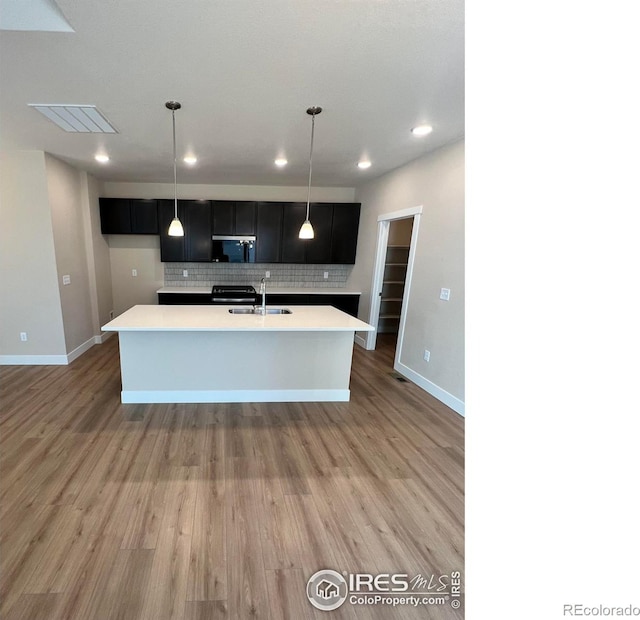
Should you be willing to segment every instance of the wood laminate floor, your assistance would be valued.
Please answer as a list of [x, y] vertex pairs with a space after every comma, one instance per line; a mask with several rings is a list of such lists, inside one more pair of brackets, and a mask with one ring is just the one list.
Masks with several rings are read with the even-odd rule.
[[426, 576], [463, 571], [463, 419], [410, 382], [398, 381], [392, 369], [394, 338], [385, 335], [374, 353], [355, 346], [350, 403], [221, 404], [217, 405], [121, 405], [117, 337], [93, 348], [69, 366], [0, 367], [0, 492], [0, 619], [5, 620], [166, 620], [269, 619], [463, 618], [464, 613], [447, 605], [422, 608], [343, 605], [332, 613], [313, 609], [305, 595], [306, 580], [320, 568], [357, 573], [401, 573]]

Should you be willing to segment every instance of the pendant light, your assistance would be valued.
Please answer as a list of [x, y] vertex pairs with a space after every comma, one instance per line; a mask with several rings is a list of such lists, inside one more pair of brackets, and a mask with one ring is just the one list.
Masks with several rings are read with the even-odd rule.
[[312, 161], [314, 136], [315, 118], [316, 115], [322, 113], [322, 108], [317, 106], [313, 106], [307, 109], [307, 114], [312, 115], [312, 121], [311, 140], [309, 162], [309, 170], [308, 191], [306, 213], [306, 218], [300, 229], [299, 234], [299, 239], [314, 239], [314, 231], [309, 219], [310, 203], [310, 197], [312, 173]]
[[177, 188], [177, 173], [176, 150], [175, 117], [175, 110], [181, 109], [181, 103], [174, 101], [169, 101], [164, 105], [172, 111], [173, 131], [173, 156], [174, 178], [174, 217], [169, 227], [168, 234], [170, 236], [184, 236], [184, 229], [178, 217]]

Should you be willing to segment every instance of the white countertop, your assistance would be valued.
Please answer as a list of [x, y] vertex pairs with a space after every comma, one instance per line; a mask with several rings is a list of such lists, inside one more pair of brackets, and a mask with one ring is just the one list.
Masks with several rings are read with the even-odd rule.
[[197, 305], [136, 305], [102, 327], [103, 331], [223, 331], [231, 332], [248, 331], [373, 331], [374, 327], [331, 306], [292, 306], [292, 314], [280, 315], [251, 315], [231, 314], [228, 309], [236, 306]]
[[[360, 295], [361, 291], [350, 290], [343, 288], [270, 288], [267, 284], [267, 294], [329, 294], [334, 295], [338, 294], [353, 295]], [[158, 290], [157, 293], [190, 293], [207, 294], [211, 293], [212, 287], [164, 287]]]

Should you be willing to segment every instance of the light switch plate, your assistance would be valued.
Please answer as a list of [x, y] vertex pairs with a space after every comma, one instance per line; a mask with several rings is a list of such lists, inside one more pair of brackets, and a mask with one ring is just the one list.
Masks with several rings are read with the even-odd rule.
[[440, 299], [442, 300], [449, 301], [450, 299], [450, 289], [446, 288], [441, 288]]
[[131, 277], [137, 277], [138, 273], [137, 275], [137, 269], [132, 269], [131, 275], [133, 276]]
[[71, 279], [70, 275], [63, 275], [62, 280], [63, 285], [70, 285], [71, 281]]

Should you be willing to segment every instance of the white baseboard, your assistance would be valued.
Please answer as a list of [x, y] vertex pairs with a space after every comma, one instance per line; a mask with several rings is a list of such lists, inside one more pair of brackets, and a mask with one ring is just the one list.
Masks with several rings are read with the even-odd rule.
[[117, 332], [105, 332], [101, 334], [94, 336], [94, 343], [97, 344], [102, 344], [109, 338], [115, 334]]
[[98, 335], [92, 337], [69, 353], [65, 355], [0, 355], [0, 365], [67, 365], [71, 363], [96, 344], [102, 344], [115, 332], [109, 332], [104, 334]]
[[366, 349], [367, 343], [366, 339], [360, 336], [356, 333], [354, 339], [356, 344]]
[[66, 355], [67, 360], [67, 364], [72, 362], [79, 357], [88, 350], [95, 344], [95, 336], [89, 339], [72, 351]]
[[465, 402], [459, 399], [413, 370], [401, 363], [397, 363], [393, 369], [409, 379], [430, 394], [442, 402], [464, 418], [465, 415]]
[[348, 402], [350, 397], [350, 390], [334, 389], [302, 389], [300, 390], [207, 390], [122, 390], [121, 395], [121, 402], [126, 404], [143, 403], [229, 403], [252, 402]]
[[68, 363], [67, 355], [2, 355], [0, 358], [0, 365], [67, 365]]

